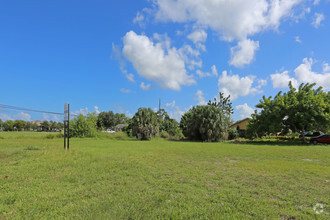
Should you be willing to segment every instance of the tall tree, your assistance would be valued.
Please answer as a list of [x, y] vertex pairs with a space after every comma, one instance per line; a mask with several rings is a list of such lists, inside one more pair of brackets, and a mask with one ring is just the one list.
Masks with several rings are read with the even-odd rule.
[[149, 139], [157, 134], [159, 130], [159, 125], [157, 115], [151, 108], [139, 108], [138, 110], [133, 117], [131, 123], [130, 127], [132, 128], [132, 135], [142, 140], [149, 140]]
[[14, 124], [14, 128], [15, 126], [17, 130], [23, 130], [26, 126], [27, 123], [23, 120], [15, 120]]
[[211, 105], [217, 107], [222, 112], [223, 122], [222, 121], [224, 128], [225, 126], [225, 135], [228, 136], [228, 132], [230, 124], [232, 124], [232, 121], [231, 116], [234, 112], [232, 105], [232, 103], [230, 99], [230, 95], [229, 94], [226, 98], [224, 94], [225, 93], [219, 92], [219, 100], [216, 99], [218, 98], [214, 98], [214, 101], [209, 100], [208, 105]]
[[210, 141], [214, 142], [226, 138], [226, 128], [225, 117], [223, 113], [219, 108], [214, 105], [205, 105], [203, 106], [198, 106], [194, 107], [187, 112], [182, 116], [182, 120], [181, 127], [184, 128], [183, 132], [185, 136], [192, 140]]
[[123, 124], [127, 123], [128, 118], [126, 116], [124, 113], [118, 113], [114, 114], [114, 125]]
[[323, 91], [321, 86], [314, 90], [315, 83], [311, 84], [307, 83], [307, 84], [302, 83], [297, 89], [293, 87], [291, 81], [289, 84], [289, 91], [286, 93], [279, 92], [274, 98], [270, 97], [268, 98], [264, 97], [256, 107], [261, 109], [261, 112], [253, 114], [253, 117], [248, 126], [248, 133], [253, 133], [260, 135], [267, 133], [275, 133], [284, 130], [290, 130], [301, 133], [304, 141], [306, 141], [304, 135], [305, 131], [314, 130], [319, 130], [328, 131], [330, 124], [330, 92], [327, 93]]
[[179, 127], [179, 123], [174, 119], [171, 119], [165, 109], [158, 109], [160, 110], [156, 113], [158, 118], [159, 126], [159, 131], [162, 132], [167, 132], [170, 136], [178, 138], [182, 138], [183, 136], [182, 132]]
[[50, 125], [48, 121], [46, 120], [44, 120], [41, 124], [42, 131], [49, 131], [50, 129]]
[[5, 131], [13, 131], [14, 129], [14, 121], [10, 120], [6, 120], [3, 124], [3, 127]]
[[115, 122], [114, 113], [111, 111], [107, 111], [109, 112], [103, 112], [99, 113], [98, 118], [97, 124], [98, 128], [104, 128], [108, 129], [109, 128], [113, 128], [114, 125], [115, 127]]

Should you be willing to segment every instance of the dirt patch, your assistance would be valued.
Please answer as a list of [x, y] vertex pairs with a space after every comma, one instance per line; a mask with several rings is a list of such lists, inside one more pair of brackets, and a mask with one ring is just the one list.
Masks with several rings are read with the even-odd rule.
[[309, 158], [300, 159], [303, 161], [312, 162], [319, 162], [317, 160], [307, 159]]

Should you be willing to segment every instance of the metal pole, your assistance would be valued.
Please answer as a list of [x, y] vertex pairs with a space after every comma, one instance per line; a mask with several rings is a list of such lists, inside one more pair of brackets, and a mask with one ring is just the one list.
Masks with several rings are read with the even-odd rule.
[[66, 102], [64, 105], [64, 122], [63, 120], [64, 124], [64, 149], [66, 149], [66, 116], [65, 118], [66, 110]]
[[68, 138], [67, 148], [69, 151], [69, 132], [70, 134], [69, 129], [69, 125], [70, 115], [69, 111], [70, 113], [69, 108], [69, 103], [68, 106], [68, 123], [67, 121], [68, 125], [67, 127], [68, 131], [68, 133], [67, 131], [68, 135], [67, 140]]

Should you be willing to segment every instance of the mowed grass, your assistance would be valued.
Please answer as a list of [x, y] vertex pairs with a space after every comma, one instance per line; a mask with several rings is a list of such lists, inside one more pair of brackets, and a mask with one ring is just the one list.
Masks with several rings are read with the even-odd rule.
[[70, 151], [63, 150], [63, 138], [47, 139], [45, 133], [9, 133], [1, 132], [0, 137], [0, 219], [22, 218], [27, 219], [146, 219], [329, 219], [330, 173], [329, 161], [330, 149], [327, 145], [294, 146], [254, 145], [234, 143], [215, 143], [181, 142], [158, 139], [150, 141], [139, 141], [127, 138], [121, 139], [120, 135], [99, 139], [70, 139]]

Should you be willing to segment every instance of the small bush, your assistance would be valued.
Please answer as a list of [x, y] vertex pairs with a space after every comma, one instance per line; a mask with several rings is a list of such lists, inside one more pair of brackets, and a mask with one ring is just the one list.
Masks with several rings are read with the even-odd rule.
[[98, 119], [94, 112], [92, 115], [91, 113], [88, 113], [86, 117], [81, 114], [77, 117], [70, 121], [70, 137], [81, 137], [79, 138], [88, 137], [96, 137], [98, 133], [97, 128], [97, 121]]
[[159, 134], [160, 137], [163, 138], [169, 138], [170, 137], [169, 133], [165, 131], [161, 131]]
[[132, 133], [132, 129], [131, 129], [130, 125], [125, 127], [121, 130], [126, 133], [128, 137], [133, 137]]
[[228, 139], [231, 140], [235, 139], [239, 137], [239, 134], [237, 130], [235, 129], [229, 129], [228, 134]]
[[63, 133], [59, 133], [55, 136], [58, 138], [64, 138], [64, 133], [62, 134]]
[[52, 139], [56, 138], [56, 135], [52, 134], [49, 134], [44, 137], [47, 139]]

